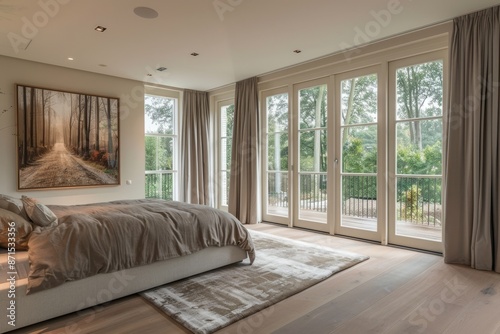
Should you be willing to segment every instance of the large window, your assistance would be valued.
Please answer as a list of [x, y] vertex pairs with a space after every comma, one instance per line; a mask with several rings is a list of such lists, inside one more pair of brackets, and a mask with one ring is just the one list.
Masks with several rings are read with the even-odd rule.
[[266, 150], [263, 170], [266, 172], [263, 175], [264, 181], [263, 188], [268, 190], [262, 194], [268, 198], [264, 200], [263, 213], [263, 218], [270, 221], [288, 224], [290, 201], [289, 185], [290, 181], [289, 176], [289, 113], [289, 104], [288, 93], [276, 92], [273, 91], [269, 92], [265, 92], [263, 98], [263, 109], [265, 113], [263, 124], [265, 131], [265, 145], [262, 147]]
[[178, 141], [177, 120], [177, 99], [168, 97], [149, 95], [145, 95], [145, 132], [146, 172], [145, 194], [146, 198], [158, 198], [172, 200], [177, 198], [177, 145]]
[[230, 102], [220, 104], [219, 111], [219, 135], [220, 133], [219, 144], [220, 157], [219, 166], [219, 207], [226, 208], [228, 205], [231, 164], [232, 148], [232, 141], [234, 121], [234, 103]]
[[[442, 186], [443, 100], [443, 60], [439, 59], [428, 61], [424, 58], [415, 57], [391, 64], [391, 75], [394, 79], [393, 88], [394, 92], [392, 116], [394, 120], [392, 126], [395, 139], [393, 149], [394, 158], [391, 162], [395, 171], [393, 207], [390, 212], [394, 215], [395, 227], [391, 229], [390, 238], [396, 243], [401, 244], [410, 239], [419, 239], [419, 244], [438, 244], [442, 238]], [[439, 247], [424, 247], [439, 251]]]

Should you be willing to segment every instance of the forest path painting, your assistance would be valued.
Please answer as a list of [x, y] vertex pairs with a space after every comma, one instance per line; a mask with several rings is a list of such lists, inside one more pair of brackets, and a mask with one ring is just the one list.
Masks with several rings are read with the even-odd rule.
[[38, 161], [31, 165], [20, 170], [20, 179], [23, 180], [22, 184], [22, 188], [61, 187], [69, 184], [86, 185], [114, 184], [117, 180], [93, 167], [86, 164], [84, 160], [72, 154], [68, 151], [63, 143], [56, 143], [51, 151], [45, 155]]
[[119, 102], [117, 98], [112, 98], [17, 85], [18, 103], [18, 189], [37, 189], [90, 186], [119, 185], [119, 139], [118, 124]]

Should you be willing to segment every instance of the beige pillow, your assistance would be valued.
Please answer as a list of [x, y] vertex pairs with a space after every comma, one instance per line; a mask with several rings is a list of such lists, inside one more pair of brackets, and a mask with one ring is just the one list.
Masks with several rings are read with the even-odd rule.
[[3, 209], [10, 211], [24, 218], [24, 219], [29, 220], [29, 218], [24, 208], [23, 203], [20, 199], [16, 198], [6, 195], [0, 194], [0, 208]]
[[0, 207], [0, 247], [7, 248], [7, 249], [13, 246], [9, 247], [9, 241], [13, 242], [8, 238], [14, 238], [14, 246], [16, 250], [28, 250], [28, 242], [30, 235], [33, 230], [32, 224], [22, 217], [8, 210], [2, 209]]
[[23, 195], [21, 198], [28, 216], [32, 221], [35, 224], [42, 227], [55, 226], [58, 224], [57, 217], [48, 207], [38, 202], [37, 200]]

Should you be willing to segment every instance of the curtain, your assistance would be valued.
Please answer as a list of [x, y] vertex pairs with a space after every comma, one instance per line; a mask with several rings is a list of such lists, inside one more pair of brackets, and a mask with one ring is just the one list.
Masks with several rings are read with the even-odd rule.
[[254, 224], [258, 222], [259, 218], [259, 206], [258, 202], [259, 196], [259, 178], [258, 176], [259, 164], [258, 152], [260, 140], [259, 126], [257, 78], [253, 77], [236, 83], [234, 121], [231, 166], [228, 210], [232, 214], [244, 224]]
[[209, 185], [209, 137], [210, 117], [208, 97], [208, 93], [188, 90], [185, 90], [183, 98], [182, 122], [180, 159], [181, 167], [180, 184], [182, 200], [189, 203], [209, 205], [210, 196]]
[[469, 265], [473, 268], [500, 272], [499, 221], [500, 204], [499, 199], [500, 180], [499, 175], [499, 125], [500, 37], [499, 6], [454, 19], [450, 55], [450, 83], [449, 108], [446, 124], [446, 151], [445, 167], [447, 179], [445, 183], [445, 216], [446, 220], [444, 231], [445, 262]]

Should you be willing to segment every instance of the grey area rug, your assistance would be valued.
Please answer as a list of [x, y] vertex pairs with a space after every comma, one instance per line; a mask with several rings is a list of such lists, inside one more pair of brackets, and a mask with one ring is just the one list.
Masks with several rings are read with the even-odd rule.
[[327, 278], [340, 271], [366, 260], [367, 256], [335, 250], [306, 243], [278, 237], [255, 231], [250, 231], [256, 248], [256, 259], [253, 265], [249, 265], [248, 260], [175, 282], [141, 293], [142, 296], [178, 322], [196, 334], [208, 334], [246, 317], [297, 293]]

